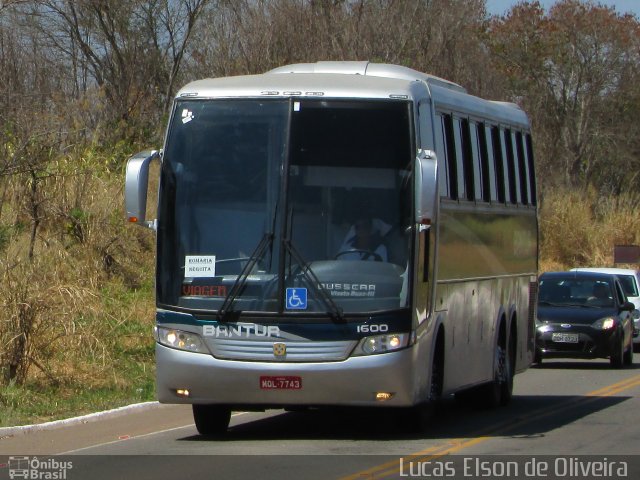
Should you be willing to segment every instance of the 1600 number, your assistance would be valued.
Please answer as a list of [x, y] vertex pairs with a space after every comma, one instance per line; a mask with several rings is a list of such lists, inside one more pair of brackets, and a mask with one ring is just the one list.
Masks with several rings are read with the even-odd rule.
[[386, 324], [374, 324], [372, 325], [359, 325], [357, 328], [357, 332], [360, 333], [383, 333], [388, 331], [388, 325]]

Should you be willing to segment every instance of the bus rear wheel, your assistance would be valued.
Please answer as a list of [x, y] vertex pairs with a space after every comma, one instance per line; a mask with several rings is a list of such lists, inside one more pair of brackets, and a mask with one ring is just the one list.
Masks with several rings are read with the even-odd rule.
[[225, 434], [229, 425], [231, 414], [231, 408], [221, 405], [210, 405], [194, 404], [192, 407], [195, 425], [198, 431], [201, 435], [214, 436], [219, 436]]

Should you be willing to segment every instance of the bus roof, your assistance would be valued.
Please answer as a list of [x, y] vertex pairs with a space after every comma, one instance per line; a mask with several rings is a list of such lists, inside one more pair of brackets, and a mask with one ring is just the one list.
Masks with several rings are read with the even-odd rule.
[[405, 67], [396, 65], [346, 61], [342, 62], [323, 62], [296, 64], [279, 67], [263, 74], [204, 79], [189, 83], [178, 92], [177, 98], [299, 97], [303, 99], [316, 98], [351, 98], [402, 99], [431, 98], [437, 108], [517, 126], [528, 130], [530, 124], [525, 114], [516, 104], [487, 100], [468, 94], [464, 88], [450, 81]]
[[178, 93], [178, 97], [210, 98], [219, 97], [290, 97], [294, 96], [304, 98], [322, 97], [333, 98], [391, 98], [399, 98], [403, 96], [407, 99], [413, 99], [415, 87], [405, 80], [375, 77], [326, 73], [266, 74], [229, 77], [225, 77], [195, 81], [182, 88]]
[[285, 73], [325, 73], [369, 76], [376, 77], [400, 79], [408, 81], [423, 81], [431, 85], [437, 85], [464, 93], [467, 91], [461, 86], [455, 83], [436, 76], [424, 73], [402, 66], [390, 64], [378, 64], [365, 61], [359, 62], [354, 62], [344, 61], [340, 62], [320, 61], [322, 62], [310, 63], [296, 64], [279, 67], [268, 72], [269, 74], [276, 73], [280, 74]]

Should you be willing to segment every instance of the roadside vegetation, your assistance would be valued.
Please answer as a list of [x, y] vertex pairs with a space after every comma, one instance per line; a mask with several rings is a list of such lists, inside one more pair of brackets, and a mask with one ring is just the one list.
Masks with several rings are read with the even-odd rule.
[[612, 265], [614, 244], [640, 244], [640, 201], [638, 172], [640, 161], [640, 25], [638, 18], [584, 1], [562, 0], [546, 11], [536, 2], [521, 2], [503, 17], [488, 18], [483, 0], [6, 0], [0, 3], [0, 427], [49, 420], [154, 399], [154, 369], [152, 329], [154, 321], [154, 233], [125, 225], [123, 207], [124, 166], [129, 155], [146, 148], [160, 147], [172, 98], [179, 87], [192, 79], [262, 72], [282, 64], [328, 60], [366, 60], [404, 65], [455, 81], [479, 96], [518, 103], [529, 113], [533, 126], [538, 175], [542, 271], [582, 265]]

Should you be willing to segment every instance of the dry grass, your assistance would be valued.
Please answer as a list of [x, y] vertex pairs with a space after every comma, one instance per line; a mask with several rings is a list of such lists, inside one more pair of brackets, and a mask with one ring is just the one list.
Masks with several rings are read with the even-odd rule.
[[613, 266], [614, 245], [640, 245], [640, 194], [628, 193], [618, 197], [613, 195], [607, 196], [597, 194], [593, 191], [558, 190], [549, 192], [544, 199], [540, 213], [540, 224], [541, 256], [540, 267], [541, 271], [560, 270], [581, 266]]
[[[0, 424], [20, 423], [33, 417], [45, 420], [63, 415], [72, 407], [71, 413], [96, 409], [96, 402], [110, 404], [109, 398], [117, 399], [116, 403], [150, 399], [153, 395], [153, 344], [151, 330], [154, 320], [153, 279], [153, 232], [125, 225], [123, 209], [123, 176], [121, 172], [111, 172], [94, 159], [92, 168], [77, 159], [67, 158], [49, 165], [49, 174], [40, 185], [39, 221], [33, 258], [29, 258], [28, 249], [33, 218], [25, 207], [25, 190], [30, 186], [18, 177], [5, 179], [6, 199], [0, 219], [0, 232], [5, 232], [0, 248], [0, 379], [5, 387], [0, 393], [0, 411], [4, 406], [5, 415], [0, 416]], [[59, 401], [49, 403], [49, 396]]]

